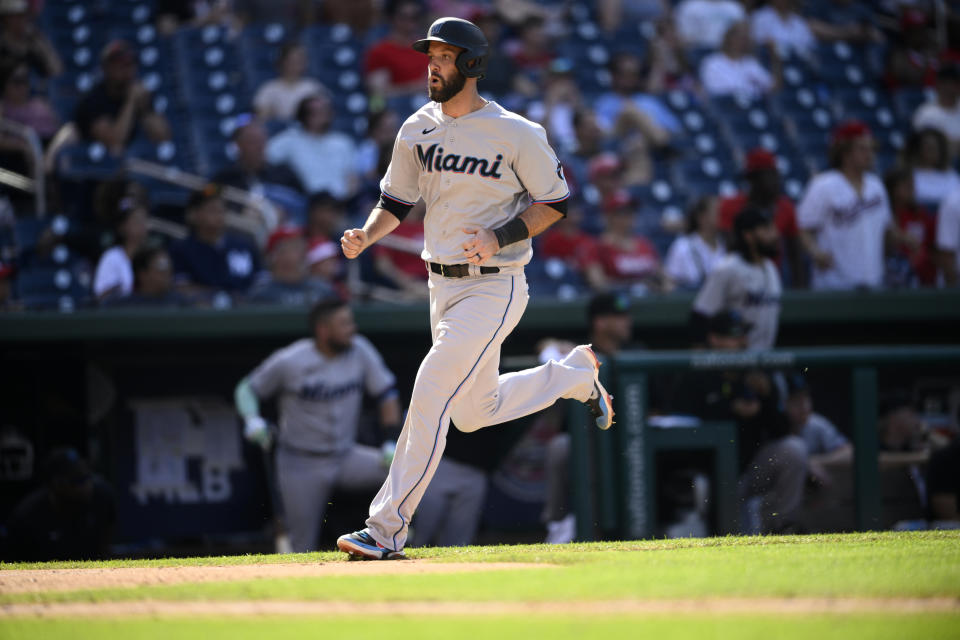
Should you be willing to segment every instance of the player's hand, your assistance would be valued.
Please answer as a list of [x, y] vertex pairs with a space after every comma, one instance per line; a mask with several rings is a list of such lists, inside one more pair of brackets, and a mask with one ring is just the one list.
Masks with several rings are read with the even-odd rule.
[[463, 232], [468, 234], [468, 240], [462, 244], [465, 259], [468, 263], [480, 265], [484, 264], [487, 260], [498, 252], [500, 248], [495, 234], [490, 230], [486, 229], [468, 228], [464, 228]]
[[252, 416], [245, 419], [244, 435], [247, 440], [265, 449], [269, 448], [271, 440], [271, 436], [268, 424], [261, 416]]
[[354, 228], [344, 231], [340, 241], [343, 253], [347, 259], [354, 259], [368, 246], [368, 237], [366, 233], [363, 229]]

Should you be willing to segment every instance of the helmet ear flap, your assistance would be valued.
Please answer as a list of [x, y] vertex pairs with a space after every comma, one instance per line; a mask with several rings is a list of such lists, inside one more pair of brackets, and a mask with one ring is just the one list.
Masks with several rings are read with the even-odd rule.
[[455, 61], [455, 65], [460, 72], [466, 77], [471, 78], [483, 78], [484, 59], [482, 55], [473, 55], [468, 51], [464, 49], [457, 57]]

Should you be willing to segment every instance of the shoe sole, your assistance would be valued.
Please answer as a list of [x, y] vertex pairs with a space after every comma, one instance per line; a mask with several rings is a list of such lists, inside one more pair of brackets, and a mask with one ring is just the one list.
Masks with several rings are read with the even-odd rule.
[[350, 555], [351, 559], [374, 560], [398, 560], [407, 559], [403, 551], [391, 551], [384, 549], [373, 549], [347, 538], [341, 538], [337, 540], [337, 546], [339, 550]]
[[596, 417], [596, 426], [602, 430], [607, 430], [614, 424], [613, 419], [615, 415], [612, 404], [613, 397], [606, 390], [599, 380], [599, 368], [602, 364], [592, 349], [590, 345], [582, 345], [583, 350], [587, 352], [594, 362], [594, 382], [597, 389], [602, 406], [601, 408], [603, 415]]

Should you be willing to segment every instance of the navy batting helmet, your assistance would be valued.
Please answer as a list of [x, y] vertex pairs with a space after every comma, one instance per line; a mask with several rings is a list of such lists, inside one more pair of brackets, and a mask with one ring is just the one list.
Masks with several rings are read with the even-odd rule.
[[428, 53], [430, 41], [441, 42], [459, 47], [464, 49], [458, 56], [455, 62], [456, 67], [464, 76], [474, 78], [482, 78], [486, 69], [489, 47], [483, 32], [473, 23], [459, 18], [445, 17], [437, 20], [432, 24], [425, 39], [418, 40], [412, 45], [415, 50], [424, 53]]

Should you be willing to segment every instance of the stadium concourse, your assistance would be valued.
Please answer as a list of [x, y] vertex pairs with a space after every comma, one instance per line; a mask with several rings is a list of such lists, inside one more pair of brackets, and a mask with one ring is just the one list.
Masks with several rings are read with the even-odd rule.
[[[134, 317], [127, 335], [141, 337], [147, 326], [170, 344], [201, 336], [215, 348], [231, 333], [249, 331], [246, 318], [270, 320], [300, 314], [262, 339], [218, 360], [206, 377], [196, 347], [196, 370], [179, 379], [176, 363], [168, 366], [163, 390], [124, 380], [124, 368], [137, 366], [115, 355], [114, 368], [86, 365], [99, 346], [65, 352], [61, 388], [72, 370], [84, 376], [92, 397], [102, 391], [110, 406], [98, 415], [98, 403], [78, 400], [85, 427], [168, 410], [138, 395], [203, 391], [223, 400], [224, 380], [235, 380], [295, 332], [313, 303], [335, 296], [349, 300], [362, 324], [379, 303], [397, 303], [395, 334], [371, 336], [408, 397], [416, 339], [400, 346], [397, 336], [422, 336], [409, 320], [425, 304], [427, 272], [418, 255], [423, 241], [422, 202], [392, 234], [356, 260], [344, 260], [339, 241], [343, 229], [360, 226], [380, 197], [380, 185], [401, 123], [426, 102], [426, 56], [409, 47], [439, 15], [458, 15], [479, 25], [491, 47], [479, 94], [543, 126], [571, 193], [566, 217], [533, 241], [533, 261], [526, 268], [538, 334], [520, 326], [528, 358], [536, 343], [558, 329], [563, 340], [536, 345], [540, 356], [555, 357], [566, 339], [585, 340], [583, 310], [587, 307], [596, 349], [609, 355], [630, 349], [698, 346], [734, 350], [804, 344], [830, 345], [818, 327], [777, 339], [790, 301], [852, 316], [830, 328], [837, 341], [865, 342], [855, 317], [860, 301], [916, 290], [930, 307], [901, 305], [897, 313], [935, 307], [940, 299], [954, 302], [960, 252], [960, 18], [955, 3], [862, 0], [0, 0], [0, 318], [77, 319], [103, 326]], [[785, 430], [761, 428], [739, 463], [745, 467], [760, 444], [795, 452], [794, 486], [741, 497], [758, 508], [775, 493], [797, 501], [805, 481], [830, 487], [830, 465], [848, 465], [852, 457], [847, 406], [830, 378], [805, 380], [797, 372], [737, 373], [743, 397], [721, 407], [677, 395], [675, 381], [652, 385], [651, 410], [744, 422], [742, 399]], [[924, 477], [931, 431], [916, 416], [932, 407], [906, 374], [893, 382], [905, 395], [878, 407], [887, 453], [918, 455], [900, 460], [909, 483]], [[511, 453], [515, 469], [523, 467], [524, 445], [541, 464], [535, 481], [520, 477], [513, 487], [524, 499], [543, 489], [543, 444], [560, 426], [550, 414]], [[9, 442], [35, 439], [37, 460], [60, 444], [78, 445], [97, 467], [100, 449], [58, 439], [52, 429], [44, 441], [27, 427], [60, 405], [40, 403]], [[882, 343], [950, 342], [944, 329], [890, 337], [897, 327], [887, 326]], [[189, 405], [184, 414], [203, 422], [215, 414], [234, 427], [233, 406]], [[649, 313], [668, 333], [632, 336], [627, 318]], [[685, 501], [698, 473], [665, 480], [667, 499]], [[938, 446], [957, 433], [955, 405], [945, 403]], [[217, 454], [228, 473], [250, 463], [250, 449]], [[934, 520], [955, 520], [956, 508], [932, 515], [922, 497], [910, 515]], [[716, 380], [696, 380], [685, 392], [729, 388]], [[158, 317], [197, 318], [196, 334]], [[937, 391], [944, 399], [959, 385], [947, 370]], [[942, 488], [953, 482], [949, 473], [934, 479]], [[144, 363], [163, 359], [145, 347]]]

